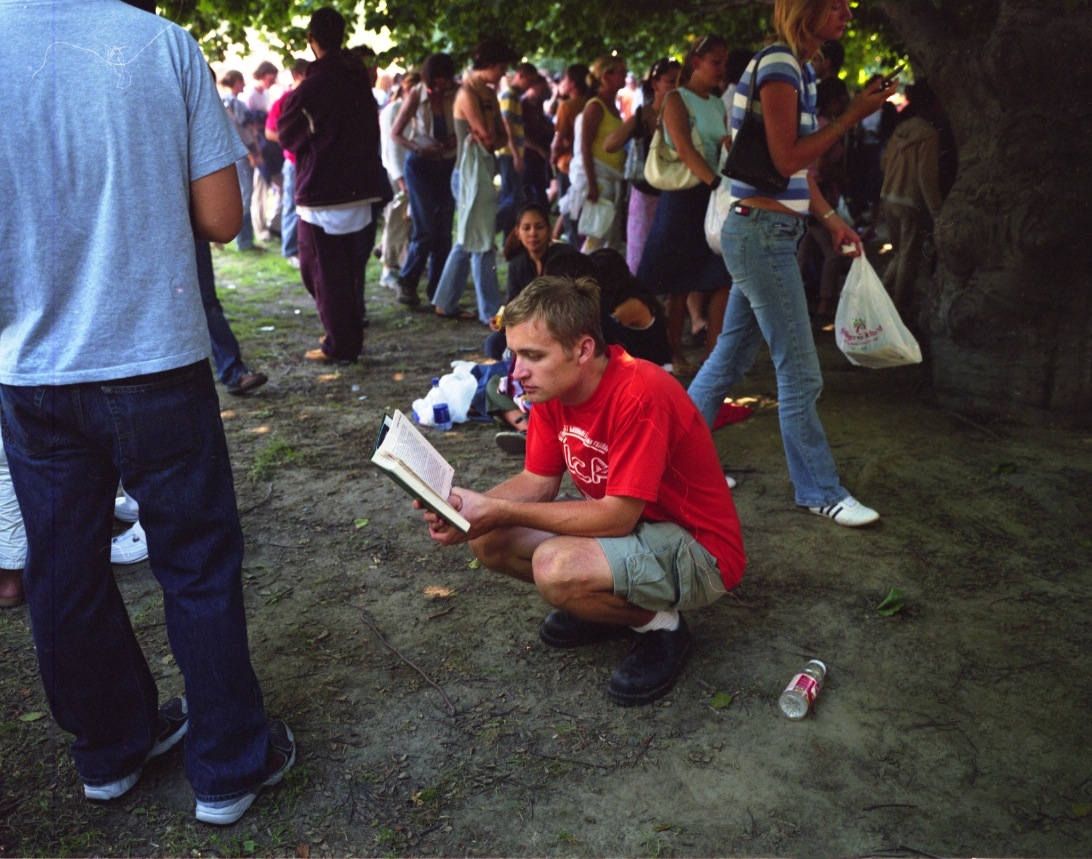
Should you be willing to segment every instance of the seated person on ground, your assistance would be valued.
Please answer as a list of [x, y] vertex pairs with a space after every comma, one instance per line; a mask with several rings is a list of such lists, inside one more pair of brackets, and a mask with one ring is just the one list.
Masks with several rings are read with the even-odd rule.
[[[531, 283], [505, 310], [506, 332], [514, 360], [513, 374], [531, 403], [525, 470], [484, 494], [455, 487], [449, 500], [473, 526], [466, 536], [432, 513], [423, 514], [433, 538], [447, 546], [468, 541], [477, 559], [488, 568], [535, 585], [544, 599], [556, 608], [539, 627], [540, 638], [551, 647], [573, 647], [614, 638], [632, 638], [632, 650], [611, 676], [606, 695], [623, 706], [648, 704], [672, 689], [693, 639], [679, 611], [708, 606], [740, 581], [745, 564], [739, 522], [708, 427], [678, 382], [661, 368], [604, 343], [600, 323], [599, 290], [594, 281], [545, 276]], [[585, 497], [582, 501], [556, 500], [566, 470]]]

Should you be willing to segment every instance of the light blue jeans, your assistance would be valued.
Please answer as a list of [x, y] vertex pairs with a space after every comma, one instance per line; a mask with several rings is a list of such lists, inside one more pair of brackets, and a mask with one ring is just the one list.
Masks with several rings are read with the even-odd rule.
[[836, 467], [815, 407], [823, 384], [810, 323], [801, 275], [795, 253], [806, 224], [803, 218], [751, 207], [747, 216], [732, 210], [721, 231], [721, 248], [733, 285], [726, 308], [723, 329], [713, 350], [689, 388], [689, 394], [711, 427], [725, 396], [751, 367], [763, 339], [768, 344], [776, 373], [781, 431], [790, 475], [794, 485], [796, 504], [812, 507], [824, 506], [844, 500], [849, 494], [839, 482]]
[[[451, 250], [444, 265], [432, 304], [446, 315], [454, 315], [460, 312], [459, 303], [465, 288], [468, 275], [472, 273], [476, 292], [478, 316], [480, 321], [486, 325], [495, 316], [503, 302], [498, 281], [494, 251], [472, 252], [465, 250], [461, 244], [456, 244]], [[459, 169], [453, 171], [451, 182], [453, 198], [458, 199]]]

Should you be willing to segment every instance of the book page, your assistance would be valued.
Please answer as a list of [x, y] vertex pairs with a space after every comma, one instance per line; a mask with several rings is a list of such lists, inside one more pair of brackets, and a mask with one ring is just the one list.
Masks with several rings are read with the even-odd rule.
[[445, 501], [449, 498], [454, 476], [454, 469], [401, 411], [396, 411], [388, 431], [379, 448], [381, 452], [399, 461], [419, 478], [427, 484]]

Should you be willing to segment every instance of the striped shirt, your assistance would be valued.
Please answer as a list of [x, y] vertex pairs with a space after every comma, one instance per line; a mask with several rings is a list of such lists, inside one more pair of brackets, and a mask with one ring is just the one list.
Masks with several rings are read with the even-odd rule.
[[[759, 52], [746, 69], [735, 92], [731, 115], [731, 129], [734, 136], [742, 124], [752, 83], [756, 75], [756, 59], [758, 88], [751, 108], [761, 116], [762, 110], [760, 96], [761, 87], [771, 81], [785, 82], [794, 87], [799, 95], [799, 114], [798, 135], [802, 137], [815, 132], [818, 128], [816, 116], [816, 80], [810, 63], [802, 67], [785, 44], [773, 44]], [[778, 201], [793, 211], [806, 216], [809, 204], [807, 169], [803, 168], [792, 175], [785, 191], [775, 194], [764, 192], [735, 179], [731, 180], [730, 195], [733, 200], [759, 196]]]

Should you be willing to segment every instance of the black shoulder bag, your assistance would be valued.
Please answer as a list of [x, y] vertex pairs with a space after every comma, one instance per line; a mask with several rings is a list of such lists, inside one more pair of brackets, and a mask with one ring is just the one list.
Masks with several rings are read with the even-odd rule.
[[753, 107], [754, 96], [757, 89], [757, 71], [763, 52], [760, 51], [752, 61], [750, 88], [745, 114], [740, 127], [733, 138], [722, 173], [726, 176], [751, 186], [765, 193], [781, 193], [788, 187], [789, 178], [782, 175], [774, 165], [769, 149], [762, 115], [754, 112]]

